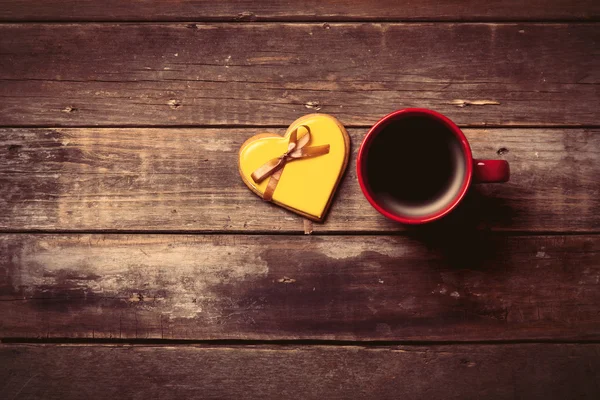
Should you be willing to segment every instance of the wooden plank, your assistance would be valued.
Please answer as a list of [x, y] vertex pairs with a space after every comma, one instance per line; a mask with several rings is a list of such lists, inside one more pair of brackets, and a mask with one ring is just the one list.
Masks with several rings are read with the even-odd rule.
[[155, 125], [259, 125], [286, 126], [303, 113], [317, 110], [333, 114], [347, 125], [366, 126], [395, 109], [412, 106], [419, 106], [436, 109], [463, 125], [596, 125], [598, 121], [600, 59], [597, 55], [600, 31], [595, 24], [466, 24], [444, 23], [380, 24], [358, 23], [326, 24], [196, 24], [174, 23], [169, 24], [5, 24], [0, 26], [0, 97], [0, 125], [22, 126]]
[[300, 347], [294, 346], [220, 347], [180, 346], [159, 347], [151, 346], [84, 346], [0, 345], [0, 384], [7, 399], [43, 398], [51, 400], [124, 398], [139, 399], [179, 399], [183, 398], [238, 399], [272, 398], [283, 399], [421, 399], [426, 398], [461, 399], [597, 399], [599, 394], [600, 344], [516, 344], [512, 345], [400, 346], [377, 348], [320, 346]]
[[536, 236], [516, 237], [452, 232], [446, 235], [368, 236], [120, 235], [1, 235], [0, 243], [0, 337], [52, 338], [181, 339], [284, 339], [453, 341], [539, 339], [598, 340], [600, 336], [600, 236]]
[[[78, 129], [64, 128], [46, 129], [21, 128], [0, 130], [0, 230], [100, 230], [248, 232], [304, 232], [301, 217], [259, 199], [244, 186], [236, 170], [238, 147], [249, 137], [264, 130], [281, 133], [285, 130], [272, 128], [232, 129]], [[475, 156], [481, 158], [503, 158], [511, 163], [512, 179], [506, 185], [475, 185], [464, 204], [441, 225], [509, 231], [597, 232], [600, 228], [600, 163], [600, 130], [594, 129], [465, 129]], [[353, 153], [348, 169], [325, 224], [313, 224], [313, 231], [395, 232], [405, 228], [378, 214], [366, 201], [357, 183], [355, 168], [356, 153], [366, 129], [350, 129]]]
[[210, 21], [214, 20], [229, 21], [260, 21], [279, 20], [302, 21], [371, 20], [519, 20], [577, 20], [598, 19], [600, 15], [598, 2], [591, 0], [531, 0], [524, 3], [518, 0], [488, 0], [484, 2], [473, 0], [452, 0], [448, 1], [422, 0], [417, 4], [408, 1], [386, 0], [357, 1], [349, 0], [303, 0], [292, 2], [282, 0], [226, 1], [212, 2], [193, 0], [180, 0], [176, 2], [154, 1], [137, 1], [133, 4], [124, 0], [105, 0], [101, 2], [90, 0], [3, 0], [0, 4], [0, 20], [7, 21], [108, 21], [124, 20], [131, 21], [150, 21], [154, 20], [173, 21]]

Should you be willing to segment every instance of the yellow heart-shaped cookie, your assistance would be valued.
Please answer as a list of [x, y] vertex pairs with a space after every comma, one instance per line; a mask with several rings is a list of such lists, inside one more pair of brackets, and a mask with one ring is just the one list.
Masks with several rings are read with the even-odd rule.
[[263, 198], [270, 177], [259, 183], [255, 182], [251, 176], [253, 172], [270, 160], [281, 156], [287, 151], [291, 133], [297, 129], [297, 137], [301, 137], [307, 133], [306, 125], [310, 128], [310, 138], [309, 147], [324, 145], [330, 145], [328, 154], [307, 158], [302, 158], [287, 163], [284, 167], [279, 181], [273, 194], [272, 202], [312, 220], [320, 222], [324, 219], [336, 189], [347, 165], [350, 146], [350, 139], [343, 125], [334, 117], [324, 114], [311, 114], [302, 117], [292, 123], [283, 137], [272, 133], [264, 133], [253, 136], [242, 145], [239, 152], [239, 171], [243, 181], [253, 192]]

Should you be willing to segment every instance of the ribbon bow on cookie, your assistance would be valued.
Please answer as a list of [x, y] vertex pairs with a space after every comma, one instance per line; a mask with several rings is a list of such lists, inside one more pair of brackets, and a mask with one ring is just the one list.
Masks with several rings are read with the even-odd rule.
[[306, 147], [311, 139], [311, 132], [309, 127], [301, 124], [308, 132], [299, 139], [297, 139], [298, 128], [292, 131], [289, 140], [287, 151], [279, 157], [269, 160], [251, 174], [252, 179], [257, 183], [261, 183], [265, 179], [270, 176], [271, 177], [263, 194], [263, 199], [270, 202], [286, 164], [291, 161], [303, 158], [320, 156], [329, 153], [330, 148], [329, 144], [311, 147]]

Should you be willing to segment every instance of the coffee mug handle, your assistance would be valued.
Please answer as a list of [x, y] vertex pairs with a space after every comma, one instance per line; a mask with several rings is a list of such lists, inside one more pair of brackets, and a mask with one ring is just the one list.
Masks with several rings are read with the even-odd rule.
[[473, 159], [473, 179], [474, 183], [500, 183], [509, 181], [510, 171], [508, 162], [504, 160], [483, 160]]

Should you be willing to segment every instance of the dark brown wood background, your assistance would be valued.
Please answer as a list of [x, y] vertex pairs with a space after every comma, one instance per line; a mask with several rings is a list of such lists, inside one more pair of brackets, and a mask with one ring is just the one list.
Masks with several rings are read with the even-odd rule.
[[[0, 2], [0, 397], [10, 399], [199, 398], [531, 399], [600, 398], [600, 335], [600, 2], [589, 0], [391, 1], [320, 0], [284, 1], [105, 1], [7, 0]], [[378, 215], [362, 196], [355, 177], [356, 150], [369, 126], [389, 111], [412, 106], [432, 108], [449, 116], [464, 129], [476, 157], [508, 159], [513, 173], [509, 184], [475, 186], [459, 209], [443, 221], [418, 229], [407, 229]], [[314, 111], [332, 114], [349, 128], [353, 156], [325, 224], [314, 224], [256, 198], [237, 176], [237, 150], [247, 137], [260, 132], [282, 133], [295, 118]]]

